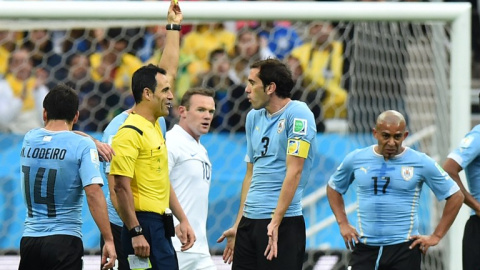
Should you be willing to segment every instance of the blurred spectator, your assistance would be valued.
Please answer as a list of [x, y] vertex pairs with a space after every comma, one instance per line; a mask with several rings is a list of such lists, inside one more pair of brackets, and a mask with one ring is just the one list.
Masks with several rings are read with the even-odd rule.
[[99, 46], [97, 39], [93, 30], [83, 29], [73, 29], [66, 32], [66, 36], [64, 38], [62, 45], [62, 52], [70, 56], [71, 54], [76, 53], [92, 53], [96, 51]]
[[0, 80], [0, 115], [3, 115], [0, 119], [0, 130], [4, 132], [10, 132], [18, 134], [24, 134], [31, 129], [43, 126], [43, 107], [42, 102], [48, 91], [44, 83], [48, 74], [42, 69], [37, 69], [36, 77], [32, 75], [33, 65], [30, 53], [27, 49], [23, 48], [12, 52], [9, 61], [8, 71], [4, 79]]
[[3, 30], [1, 30], [0, 33], [0, 77], [4, 76], [8, 69], [8, 62], [10, 57], [10, 53], [15, 49], [16, 42], [15, 44], [15, 32]]
[[113, 28], [108, 30], [106, 35], [102, 43], [103, 51], [90, 55], [91, 73], [92, 78], [95, 82], [108, 83], [114, 84], [115, 89], [121, 92], [130, 92], [131, 77], [136, 70], [142, 66], [142, 62], [135, 56], [126, 52], [129, 44], [121, 28]]
[[[191, 75], [193, 80], [197, 79], [198, 74], [208, 71], [208, 56], [214, 49], [221, 48], [225, 49], [229, 54], [233, 53], [233, 50], [235, 42], [235, 34], [225, 30], [223, 24], [219, 23], [215, 23], [213, 24], [200, 24], [193, 30], [184, 36], [181, 52], [182, 53], [188, 56], [192, 56], [194, 60], [188, 67], [188, 71]], [[192, 81], [193, 86], [198, 82]]]
[[[156, 47], [156, 40], [158, 36], [160, 27], [156, 26], [147, 26], [144, 31], [145, 31], [142, 36], [141, 42], [141, 46], [137, 52], [137, 57], [143, 62], [145, 62], [153, 56], [154, 50]], [[163, 40], [165, 39], [164, 37]]]
[[[305, 91], [313, 91], [320, 92], [320, 95], [313, 95], [316, 97], [322, 97], [321, 103], [323, 108], [323, 115], [325, 119], [330, 118], [346, 118], [346, 106], [347, 94], [346, 90], [342, 88], [341, 83], [344, 62], [343, 53], [343, 46], [341, 42], [335, 40], [335, 32], [332, 24], [325, 22], [312, 22], [309, 26], [309, 32], [310, 41], [298, 47], [293, 50], [291, 56], [298, 60], [302, 69], [303, 77], [302, 85]], [[308, 101], [317, 103], [321, 100], [317, 99], [316, 101]]]
[[46, 83], [49, 87], [53, 87], [59, 82], [55, 81], [55, 77], [57, 77], [56, 73], [59, 69], [61, 65], [62, 60], [61, 56], [54, 52], [54, 45], [52, 41], [50, 33], [46, 29], [32, 30], [26, 33], [25, 40], [23, 46], [27, 48], [31, 53], [34, 68], [41, 68], [48, 72], [48, 77]]
[[270, 21], [262, 23], [262, 30], [259, 34], [261, 38], [265, 38], [267, 41], [268, 47], [271, 52], [273, 52], [278, 59], [284, 59], [288, 55], [289, 55], [293, 48], [297, 47], [303, 44], [303, 42], [301, 38], [293, 27], [291, 27], [289, 22], [277, 21]]
[[237, 84], [241, 84], [246, 82], [250, 69], [250, 65], [259, 60], [270, 58], [275, 58], [275, 56], [268, 47], [266, 39], [259, 36], [258, 28], [255, 30], [248, 27], [243, 27], [245, 28], [240, 29], [237, 35], [237, 39], [235, 45], [235, 56], [232, 61], [233, 70], [235, 71], [231, 79]]
[[295, 85], [291, 92], [291, 99], [296, 100], [304, 101], [309, 107], [314, 114], [317, 130], [317, 132], [325, 132], [325, 125], [323, 119], [322, 109], [322, 105], [319, 101], [324, 99], [325, 93], [324, 91], [315, 91], [305, 90], [303, 83], [304, 81], [304, 73], [300, 63], [298, 59], [292, 56], [288, 56], [286, 59], [286, 63], [289, 67], [292, 72], [292, 78], [295, 83]]
[[68, 75], [65, 83], [70, 86], [79, 93], [80, 103], [79, 111], [80, 113], [78, 122], [75, 126], [75, 129], [83, 131], [98, 132], [103, 131], [111, 118], [128, 107], [122, 100], [122, 96], [113, 87], [111, 83], [94, 82], [91, 78], [90, 73], [90, 63], [88, 57], [82, 54], [75, 54], [68, 59], [67, 63]]
[[228, 131], [245, 131], [244, 127], [246, 114], [250, 108], [250, 103], [244, 93], [245, 85], [241, 84], [236, 84], [231, 78], [233, 71], [231, 67], [231, 61], [227, 52], [223, 49], [216, 49], [211, 52], [209, 59], [209, 71], [200, 75], [198, 81], [200, 82], [199, 86], [210, 88], [215, 90], [215, 100], [217, 111], [211, 124], [212, 130], [217, 132]]

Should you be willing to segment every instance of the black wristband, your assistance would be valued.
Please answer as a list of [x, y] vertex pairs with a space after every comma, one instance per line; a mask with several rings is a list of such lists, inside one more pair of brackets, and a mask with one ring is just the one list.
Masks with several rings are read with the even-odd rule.
[[180, 31], [181, 29], [181, 25], [179, 24], [167, 24], [166, 26], [166, 30], [173, 30]]
[[141, 226], [140, 225], [133, 227], [130, 231], [129, 229], [129, 233], [131, 237], [140, 236], [138, 235], [143, 235], [143, 230]]

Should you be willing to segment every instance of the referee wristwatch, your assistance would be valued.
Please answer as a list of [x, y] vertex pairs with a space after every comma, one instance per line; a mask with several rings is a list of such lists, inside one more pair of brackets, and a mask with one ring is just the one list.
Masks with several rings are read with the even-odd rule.
[[138, 225], [134, 227], [130, 230], [129, 229], [129, 233], [132, 238], [140, 235], [143, 235], [143, 230], [141, 226], [139, 225]]

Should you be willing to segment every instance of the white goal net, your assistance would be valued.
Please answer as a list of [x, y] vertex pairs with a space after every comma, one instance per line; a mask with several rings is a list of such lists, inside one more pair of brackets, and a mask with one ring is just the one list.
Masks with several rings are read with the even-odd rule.
[[[371, 131], [379, 112], [389, 109], [398, 110], [406, 116], [410, 134], [406, 144], [426, 153], [441, 162], [470, 127], [470, 100], [469, 5], [436, 3], [256, 2], [215, 1], [211, 2], [180, 2], [184, 17], [179, 72], [175, 85], [176, 99], [189, 87], [210, 87], [216, 90], [217, 114], [212, 125], [211, 133], [203, 137], [202, 142], [209, 152], [213, 167], [210, 195], [208, 230], [211, 252], [219, 255], [224, 246], [215, 242], [223, 231], [232, 225], [238, 209], [240, 189], [246, 167], [243, 161], [245, 153], [244, 120], [250, 106], [244, 95], [246, 70], [253, 61], [269, 57], [281, 58], [290, 66], [296, 81], [293, 98], [305, 101], [315, 114], [318, 131], [318, 153], [315, 166], [305, 192], [304, 213], [307, 224], [307, 254], [303, 269], [346, 269], [348, 255], [324, 193], [327, 180], [349, 151], [374, 143]], [[80, 120], [76, 128], [99, 138], [104, 128], [115, 115], [133, 105], [129, 89], [132, 70], [147, 63], [158, 63], [164, 45], [167, 2], [74, 2], [37, 1], [33, 2], [0, 2], [0, 79], [11, 80], [18, 51], [27, 50], [33, 77], [44, 80], [47, 88], [62, 82], [74, 87], [81, 97]], [[0, 254], [17, 254], [25, 215], [19, 180], [19, 157], [22, 135], [10, 133], [17, 124], [13, 119], [8, 127], [0, 127], [0, 180], [2, 184], [0, 188]], [[454, 228], [450, 238], [446, 238], [423, 259], [423, 269], [460, 269], [460, 254], [451, 250], [460, 247], [461, 229]], [[430, 192], [422, 193], [420, 214], [421, 233], [431, 233], [442, 209]], [[99, 252], [99, 233], [85, 207], [84, 245], [92, 255]], [[345, 198], [350, 221], [356, 222], [355, 194], [349, 191]], [[170, 126], [177, 121], [173, 112], [167, 120]]]

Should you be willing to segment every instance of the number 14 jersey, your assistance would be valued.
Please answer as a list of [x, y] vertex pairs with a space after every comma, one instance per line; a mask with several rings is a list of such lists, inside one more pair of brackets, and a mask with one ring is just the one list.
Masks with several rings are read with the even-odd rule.
[[91, 184], [103, 184], [103, 180], [100, 174], [98, 152], [92, 140], [69, 131], [51, 131], [41, 128], [29, 131], [24, 138], [21, 153], [21, 187], [27, 209], [23, 236], [39, 237], [62, 234], [76, 236], [81, 238], [81, 227], [82, 223], [81, 216], [83, 200], [83, 188]]

